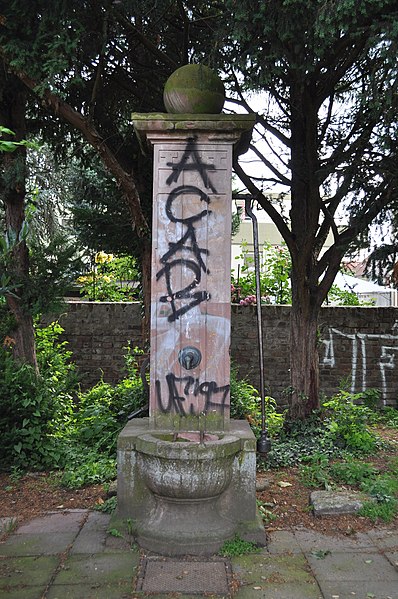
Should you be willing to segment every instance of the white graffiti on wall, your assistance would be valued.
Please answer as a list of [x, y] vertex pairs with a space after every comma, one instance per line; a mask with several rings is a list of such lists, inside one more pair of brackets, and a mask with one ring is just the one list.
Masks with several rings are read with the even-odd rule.
[[[358, 391], [365, 391], [367, 387], [368, 361], [374, 359], [374, 346], [375, 342], [379, 341], [379, 354], [377, 364], [380, 374], [380, 389], [384, 404], [387, 401], [389, 392], [388, 373], [394, 370], [396, 366], [396, 358], [398, 358], [398, 334], [345, 333], [337, 329], [329, 327], [329, 338], [323, 340], [323, 344], [325, 349], [324, 354], [321, 359], [321, 365], [325, 367], [337, 368], [336, 351], [336, 346], [346, 339], [351, 341], [351, 393]], [[398, 322], [396, 322], [392, 328], [393, 332], [398, 329]], [[372, 351], [370, 351], [369, 344], [372, 344]]]

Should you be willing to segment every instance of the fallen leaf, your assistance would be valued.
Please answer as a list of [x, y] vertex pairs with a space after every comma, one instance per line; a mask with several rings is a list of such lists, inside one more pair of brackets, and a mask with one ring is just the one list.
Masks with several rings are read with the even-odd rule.
[[[364, 560], [366, 564], [370, 564], [374, 561], [371, 559], [367, 559], [369, 560]], [[368, 593], [368, 597], [374, 597], [374, 595]]]
[[279, 481], [277, 484], [278, 486], [282, 488], [291, 487], [292, 485], [292, 483], [285, 481]]
[[262, 590], [262, 587], [260, 586], [254, 586], [253, 589], [256, 590]]

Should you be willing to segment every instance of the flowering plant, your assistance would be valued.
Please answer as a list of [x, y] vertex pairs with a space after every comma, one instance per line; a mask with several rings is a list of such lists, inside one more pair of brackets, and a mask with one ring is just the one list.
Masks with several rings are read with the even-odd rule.
[[139, 294], [139, 286], [136, 282], [139, 277], [135, 259], [129, 256], [116, 256], [100, 251], [94, 255], [94, 265], [90, 272], [77, 278], [76, 283], [81, 286], [83, 298], [96, 301], [129, 301], [136, 300]]

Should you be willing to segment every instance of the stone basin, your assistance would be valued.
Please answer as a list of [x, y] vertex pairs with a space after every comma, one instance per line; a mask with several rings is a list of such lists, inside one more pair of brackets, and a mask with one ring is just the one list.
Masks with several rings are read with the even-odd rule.
[[166, 432], [141, 434], [136, 440], [137, 464], [141, 475], [147, 487], [156, 495], [167, 498], [194, 500], [210, 498], [219, 496], [229, 485], [232, 477], [232, 466], [234, 458], [241, 448], [240, 440], [232, 435], [227, 434], [213, 435], [205, 435], [202, 440], [200, 433], [180, 433], [176, 436]]

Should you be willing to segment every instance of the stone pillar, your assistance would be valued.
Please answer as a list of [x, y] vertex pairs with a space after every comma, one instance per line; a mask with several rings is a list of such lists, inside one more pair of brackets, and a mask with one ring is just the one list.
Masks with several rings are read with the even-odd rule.
[[134, 128], [144, 141], [153, 145], [154, 165], [151, 324], [150, 405], [150, 424], [153, 428], [180, 431], [223, 431], [229, 429], [230, 383], [230, 280], [231, 218], [231, 175], [233, 150], [239, 152], [241, 140], [250, 135], [255, 119], [255, 115], [211, 115], [133, 114]]

